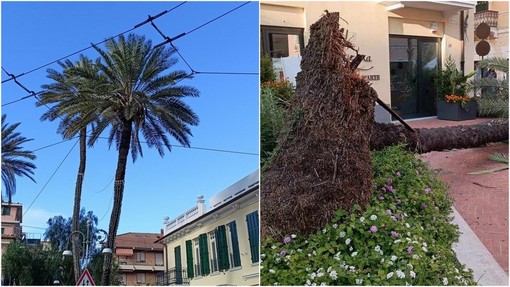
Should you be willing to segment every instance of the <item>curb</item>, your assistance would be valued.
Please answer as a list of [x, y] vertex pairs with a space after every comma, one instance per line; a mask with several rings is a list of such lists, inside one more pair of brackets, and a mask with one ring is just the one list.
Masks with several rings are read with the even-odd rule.
[[459, 242], [453, 244], [453, 248], [457, 255], [458, 260], [468, 268], [472, 268], [474, 280], [477, 281], [479, 286], [509, 286], [509, 279], [508, 275], [496, 261], [485, 246], [454, 207], [453, 206], [452, 223], [459, 226], [460, 232]]

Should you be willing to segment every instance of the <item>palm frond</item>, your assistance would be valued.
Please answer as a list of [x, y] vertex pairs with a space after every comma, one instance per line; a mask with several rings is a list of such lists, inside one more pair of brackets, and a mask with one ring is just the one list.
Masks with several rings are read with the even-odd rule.
[[480, 116], [505, 118], [508, 118], [509, 108], [509, 104], [508, 97], [483, 97], [477, 99], [478, 104], [478, 108]]
[[498, 153], [493, 153], [495, 154], [491, 154], [489, 157], [490, 160], [503, 163], [509, 164], [509, 160], [504, 154]]
[[509, 63], [507, 58], [496, 57], [492, 57], [492, 58], [485, 59], [480, 61], [479, 64], [480, 67], [483, 68], [493, 67], [495, 70], [500, 71], [506, 73], [508, 73], [508, 69]]

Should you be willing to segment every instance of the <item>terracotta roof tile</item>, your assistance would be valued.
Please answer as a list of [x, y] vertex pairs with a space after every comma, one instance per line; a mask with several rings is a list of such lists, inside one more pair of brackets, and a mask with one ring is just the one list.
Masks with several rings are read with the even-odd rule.
[[116, 244], [115, 244], [117, 248], [125, 248], [146, 249], [163, 250], [163, 245], [154, 242], [159, 239], [160, 234], [156, 233], [139, 233], [129, 232], [121, 235], [117, 235], [116, 240]]

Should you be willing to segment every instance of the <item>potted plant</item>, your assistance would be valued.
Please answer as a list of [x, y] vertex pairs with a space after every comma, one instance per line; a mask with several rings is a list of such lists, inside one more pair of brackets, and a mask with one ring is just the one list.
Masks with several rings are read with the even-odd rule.
[[467, 96], [468, 85], [467, 80], [475, 74], [475, 71], [465, 75], [458, 71], [456, 67], [455, 62], [450, 54], [446, 62], [445, 69], [439, 72], [436, 77], [437, 99], [437, 115], [438, 119], [459, 121], [464, 120], [475, 119], [477, 114], [477, 104], [473, 97]]

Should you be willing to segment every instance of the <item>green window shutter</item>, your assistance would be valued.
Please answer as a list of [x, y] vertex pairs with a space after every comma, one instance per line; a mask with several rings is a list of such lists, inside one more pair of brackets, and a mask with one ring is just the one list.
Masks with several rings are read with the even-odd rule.
[[191, 240], [187, 240], [186, 243], [186, 248], [187, 266], [187, 274], [189, 279], [193, 279], [194, 277], [193, 257], [193, 251], [192, 242]]
[[182, 284], [182, 270], [181, 251], [181, 246], [178, 246], [174, 248], [175, 262], [175, 269], [176, 275], [175, 273], [176, 282], [174, 283], [178, 284]]
[[201, 266], [202, 276], [207, 276], [210, 272], [209, 256], [207, 240], [207, 235], [208, 234], [204, 233], [199, 235], [199, 246], [200, 256]]
[[252, 264], [253, 263], [259, 262], [259, 231], [258, 210], [247, 215], [246, 218], [248, 228], [248, 232], [250, 247]]
[[233, 221], [229, 223], [228, 223], [231, 235], [231, 241], [233, 253], [233, 267], [237, 267], [241, 266], [241, 262], [240, 255], [238, 238], [237, 231], [236, 223], [237, 222]]
[[230, 267], [228, 255], [228, 250], [226, 234], [226, 229], [225, 225], [220, 225], [216, 230], [216, 236], [218, 252], [219, 270], [221, 271], [228, 270]]

